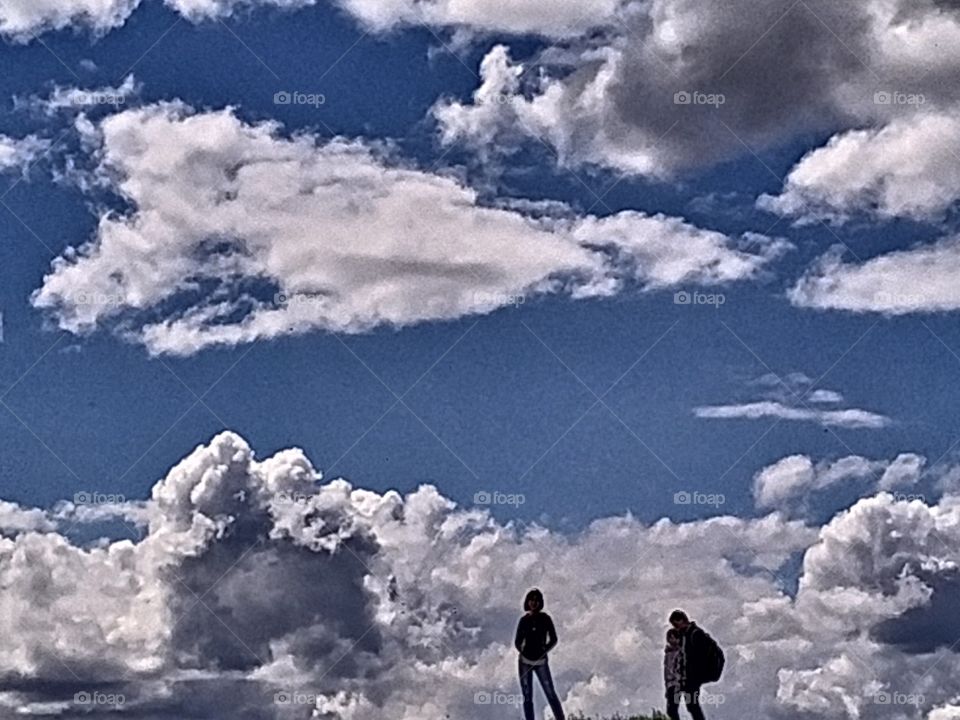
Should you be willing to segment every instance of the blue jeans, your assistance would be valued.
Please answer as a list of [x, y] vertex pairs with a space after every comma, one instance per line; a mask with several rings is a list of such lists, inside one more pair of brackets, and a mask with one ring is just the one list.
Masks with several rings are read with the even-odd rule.
[[555, 689], [548, 663], [545, 658], [543, 664], [535, 666], [528, 665], [521, 660], [519, 662], [519, 676], [523, 699], [523, 708], [525, 720], [535, 720], [533, 697], [533, 675], [536, 674], [551, 709], [556, 720], [565, 720], [563, 710]]

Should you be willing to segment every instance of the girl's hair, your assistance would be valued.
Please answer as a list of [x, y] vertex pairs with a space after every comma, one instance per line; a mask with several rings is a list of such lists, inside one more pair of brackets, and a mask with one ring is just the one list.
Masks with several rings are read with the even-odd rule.
[[532, 600], [537, 600], [542, 610], [544, 606], [544, 601], [542, 592], [538, 589], [534, 588], [527, 593], [524, 599], [523, 608], [524, 612], [529, 611], [529, 605]]
[[669, 628], [666, 633], [666, 641], [669, 643], [678, 643], [681, 638], [680, 632], [673, 628]]

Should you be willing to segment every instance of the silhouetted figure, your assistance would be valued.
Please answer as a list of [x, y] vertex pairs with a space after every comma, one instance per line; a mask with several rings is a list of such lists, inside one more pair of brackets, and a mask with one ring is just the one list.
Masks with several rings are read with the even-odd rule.
[[679, 720], [679, 707], [678, 702], [684, 683], [684, 669], [683, 664], [682, 639], [679, 631], [672, 628], [666, 632], [666, 642], [664, 650], [664, 676], [665, 692], [667, 703], [667, 712], [670, 720]]
[[[718, 679], [723, 663], [722, 653], [710, 637], [680, 610], [674, 610], [668, 618], [673, 629], [667, 632], [667, 645], [665, 649], [664, 670], [667, 693], [667, 715], [672, 720], [680, 720], [679, 707], [682, 702], [693, 720], [706, 720], [699, 702], [702, 683]], [[719, 662], [719, 670], [709, 667]], [[719, 652], [719, 661], [715, 656]], [[670, 663], [668, 680], [668, 663]]]
[[562, 707], [554, 687], [548, 661], [547, 654], [556, 646], [558, 639], [554, 625], [549, 615], [542, 611], [544, 605], [543, 594], [537, 589], [532, 589], [527, 594], [524, 601], [525, 613], [518, 623], [515, 640], [515, 646], [519, 653], [519, 676], [523, 699], [523, 708], [525, 720], [535, 720], [533, 697], [533, 675], [536, 674], [556, 720], [565, 720]]

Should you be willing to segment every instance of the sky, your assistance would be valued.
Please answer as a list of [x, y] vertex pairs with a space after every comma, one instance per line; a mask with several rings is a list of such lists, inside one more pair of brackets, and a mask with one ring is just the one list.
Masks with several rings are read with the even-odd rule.
[[587, 713], [644, 712], [662, 704], [659, 669], [664, 617], [685, 606], [727, 647], [730, 665], [714, 699], [720, 714], [757, 709], [767, 718], [960, 719], [955, 605], [960, 441], [952, 415], [960, 369], [959, 123], [960, 7], [948, 0], [844, 2], [753, 0], [729, 7], [700, 0], [266, 0], [5, 0], [0, 6], [0, 321], [0, 564], [5, 612], [0, 694], [3, 717], [260, 718], [490, 718], [519, 713], [511, 636], [525, 589], [542, 586], [563, 640], [551, 660], [565, 707]]

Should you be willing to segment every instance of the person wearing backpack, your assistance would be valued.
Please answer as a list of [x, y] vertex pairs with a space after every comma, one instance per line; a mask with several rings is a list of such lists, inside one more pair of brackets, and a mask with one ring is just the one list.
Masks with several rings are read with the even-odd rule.
[[675, 610], [670, 615], [669, 622], [680, 638], [680, 681], [681, 691], [668, 696], [668, 717], [672, 720], [679, 720], [679, 704], [683, 702], [693, 720], [705, 720], [705, 715], [699, 703], [702, 684], [719, 681], [724, 665], [724, 655], [716, 641], [695, 623], [690, 621], [686, 613], [681, 610]]

